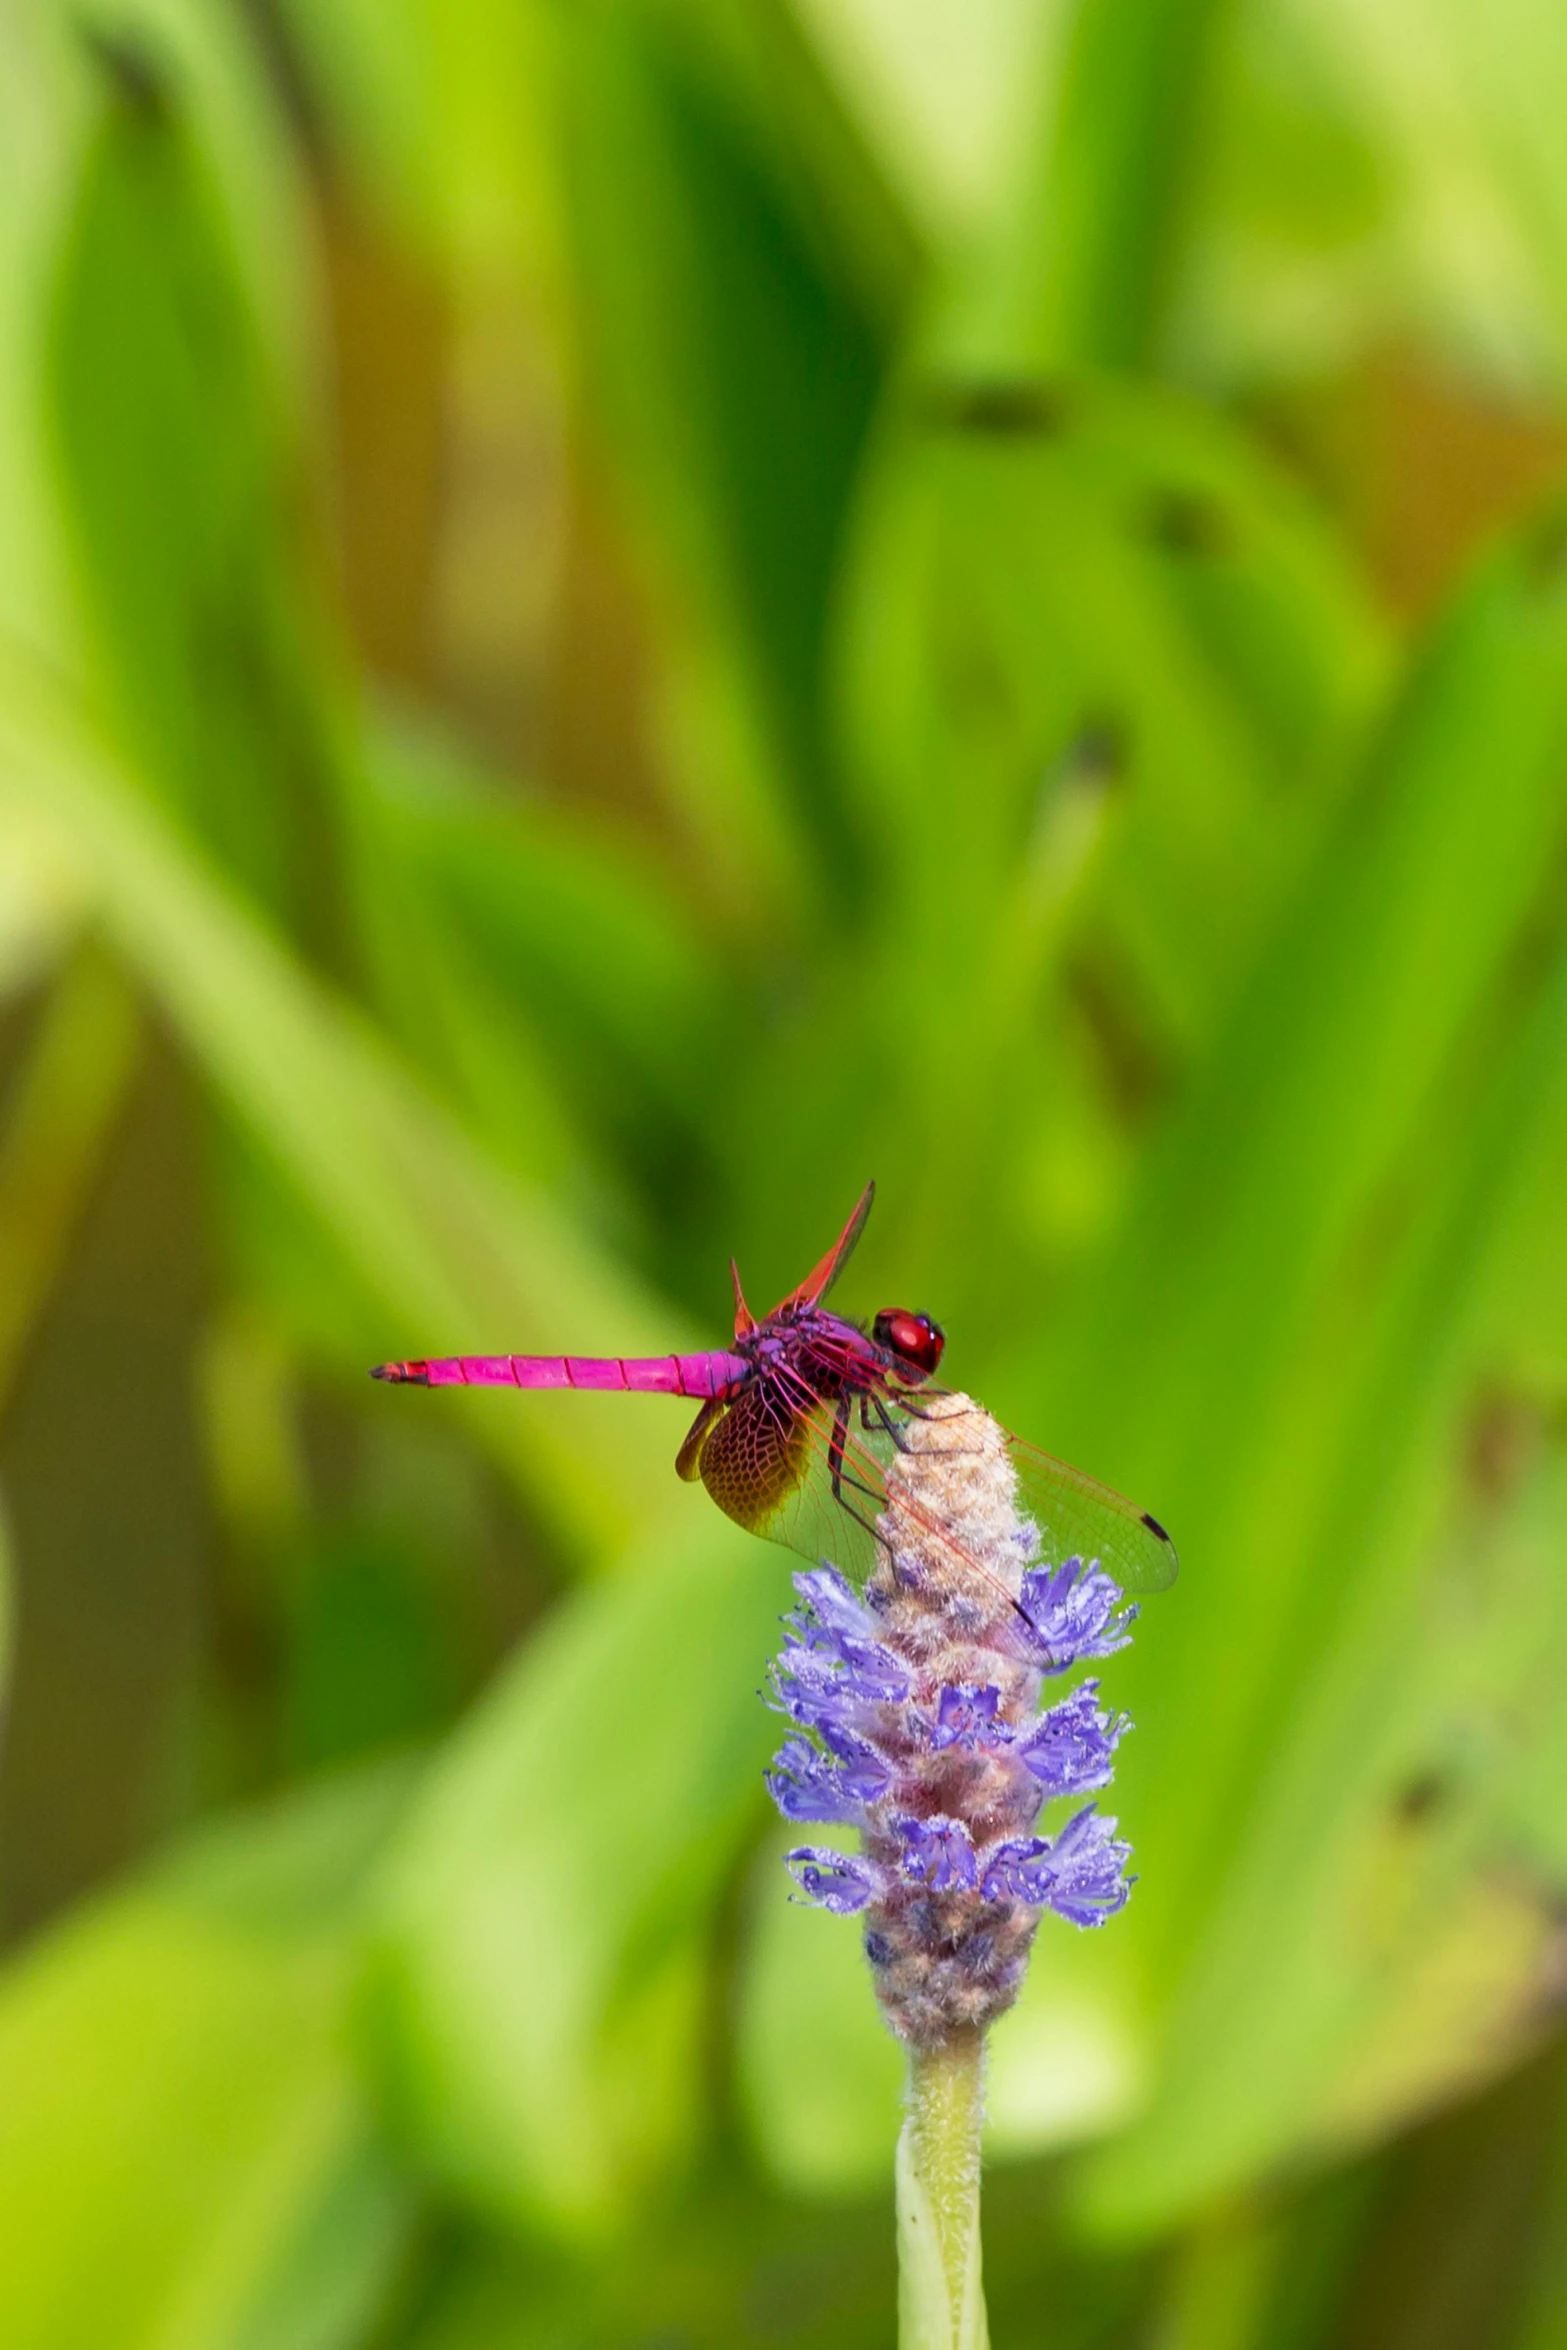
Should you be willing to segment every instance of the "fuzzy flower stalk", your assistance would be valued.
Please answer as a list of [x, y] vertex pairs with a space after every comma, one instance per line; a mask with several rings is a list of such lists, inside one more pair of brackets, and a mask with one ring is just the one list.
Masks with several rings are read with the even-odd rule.
[[1038, 1530], [1020, 1514], [1014, 1473], [1001, 1428], [966, 1395], [944, 1395], [910, 1418], [888, 1475], [877, 1566], [860, 1597], [830, 1565], [794, 1577], [799, 1601], [773, 1674], [773, 1701], [794, 1725], [768, 1775], [773, 1799], [789, 1821], [857, 1827], [858, 1853], [802, 1845], [787, 1857], [804, 1896], [837, 1914], [857, 1914], [884, 2019], [909, 2051], [909, 2099], [897, 2157], [901, 2350], [983, 2350], [987, 2337], [980, 2274], [978, 2202], [984, 2032], [1017, 1998], [1040, 1915], [1049, 1909], [1078, 1927], [1098, 1926], [1126, 1904], [1129, 1849], [1090, 1799], [1051, 1835], [1037, 1832], [1042, 1806], [1058, 1798], [1090, 1797], [1108, 1784], [1125, 1720], [1102, 1711], [1094, 1678], [1040, 1710], [1045, 1683], [1126, 1646], [1132, 1610], [1097, 1562], [1041, 1560]]

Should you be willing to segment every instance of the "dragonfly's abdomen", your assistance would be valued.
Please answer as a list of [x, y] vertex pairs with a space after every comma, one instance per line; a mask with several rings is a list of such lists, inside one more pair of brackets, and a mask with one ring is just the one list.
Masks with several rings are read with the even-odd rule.
[[643, 1358], [603, 1358], [564, 1356], [475, 1356], [394, 1362], [379, 1366], [371, 1375], [390, 1382], [437, 1386], [510, 1386], [528, 1390], [567, 1389], [584, 1391], [657, 1393], [705, 1399], [727, 1394], [746, 1378], [750, 1366], [740, 1356], [723, 1352]]

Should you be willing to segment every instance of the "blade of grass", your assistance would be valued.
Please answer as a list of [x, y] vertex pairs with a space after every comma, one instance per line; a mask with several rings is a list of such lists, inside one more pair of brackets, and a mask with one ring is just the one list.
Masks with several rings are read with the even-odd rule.
[[67, 543], [101, 676], [144, 779], [219, 856], [239, 884], [325, 948], [336, 924], [328, 819], [332, 772], [323, 669], [306, 655], [300, 613], [310, 608], [279, 396], [215, 175], [204, 157], [181, 86], [157, 49], [105, 37], [97, 51], [108, 98], [82, 164], [72, 217], [60, 252], [44, 370]]
[[33, 2350], [75, 2350], [83, 2342], [112, 2340], [128, 2349], [349, 2350], [376, 2316], [412, 2235], [417, 2197], [377, 2147], [348, 2055], [346, 2025], [360, 1899], [368, 1865], [408, 1792], [409, 1770], [400, 1764], [290, 1799], [268, 1814], [217, 1825], [131, 1888], [94, 1904], [36, 1944], [0, 1978], [0, 2237], [9, 2331]]
[[387, 1867], [369, 2012], [380, 2079], [401, 2127], [449, 2187], [487, 2213], [589, 2243], [625, 2221], [661, 2175], [688, 2155], [706, 2104], [710, 1934], [715, 1901], [759, 1806], [772, 1725], [756, 1694], [774, 1634], [783, 1578], [767, 1551], [710, 1512], [695, 1536], [640, 1545], [621, 1573], [566, 1603], [450, 1745]]
[[944, 330], [969, 359], [995, 368], [1082, 367], [1149, 372], [1156, 367], [1202, 172], [1212, 113], [1224, 0], [1077, 0], [1060, 58], [1051, 57], [1041, 91], [1034, 157], [1021, 193], [973, 286], [959, 289], [957, 313]]
[[[0, 801], [8, 824], [56, 843], [93, 892], [106, 935], [161, 1004], [211, 1081], [309, 1206], [360, 1283], [384, 1306], [389, 1354], [569, 1346], [617, 1353], [673, 1350], [683, 1342], [678, 1324], [612, 1266], [549, 1199], [499, 1176], [409, 1078], [371, 1029], [328, 995], [202, 867], [53, 688], [28, 664], [7, 661], [0, 683]], [[473, 1398], [472, 1427], [579, 1543], [615, 1538], [679, 1492], [666, 1467], [671, 1434], [649, 1419], [597, 1411], [589, 1398], [571, 1415], [516, 1410], [514, 1398]]]
[[74, 957], [51, 992], [9, 1102], [0, 1147], [0, 1414], [9, 1403], [28, 1338], [61, 1268], [109, 1136], [140, 1059], [141, 1023], [125, 980], [90, 948]]
[[[1155, 1787], [1140, 1749], [1128, 1755], [1124, 1807], [1151, 1865], [1130, 1938], [1163, 1996], [1178, 1987], [1167, 2071], [1150, 2120], [1104, 2168], [1101, 2208], [1136, 2224], [1310, 2135], [1339, 2040], [1376, 1969], [1344, 1922], [1409, 1754], [1410, 1718], [1375, 1699], [1379, 1678], [1428, 1723], [1451, 1696], [1451, 1653], [1430, 1681], [1410, 1666], [1444, 1513], [1456, 1508], [1474, 1394], [1495, 1363], [1495, 1310], [1482, 1337], [1478, 1300], [1516, 1248], [1521, 1173], [1550, 1142], [1559, 1083], [1561, 903], [1553, 885], [1567, 744], [1561, 580], [1532, 537], [1474, 582], [1434, 642], [1385, 747], [1376, 788], [1356, 809], [1150, 1181], [1169, 1254], [1157, 1266], [1136, 1241], [1094, 1298], [1094, 1330], [1064, 1352], [1077, 1385], [1053, 1404], [1068, 1450], [1130, 1483], [1170, 1517], [1203, 1568], [1160, 1622], [1161, 1687], [1151, 1690], [1139, 1646], [1130, 1704], [1162, 1753]], [[1071, 1418], [1093, 1386], [1092, 1349], [1112, 1356], [1122, 1464]], [[1459, 1805], [1453, 1847], [1434, 1842], [1437, 1871], [1463, 1852]], [[1310, 1932], [1295, 1906], [1311, 1887]]]

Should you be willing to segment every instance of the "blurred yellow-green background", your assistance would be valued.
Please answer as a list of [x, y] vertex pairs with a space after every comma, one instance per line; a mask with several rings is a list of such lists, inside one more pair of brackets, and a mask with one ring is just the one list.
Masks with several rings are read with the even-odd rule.
[[1548, 0], [9, 0], [0, 23], [0, 1387], [8, 1680], [0, 1782], [0, 2331], [6, 2350], [870, 2350], [893, 2341], [890, 2157], [900, 2085], [849, 1925], [791, 1906], [760, 1778], [774, 1727], [757, 1698], [790, 1570], [671, 1474], [685, 1411], [660, 1401], [397, 1394], [363, 1376], [388, 1354], [662, 1350], [723, 1340], [731, 1251], [764, 1306], [802, 1275], [873, 1174], [880, 1201], [841, 1302], [937, 1311], [959, 1384], [1168, 1519], [1185, 1566], [1106, 1683], [1137, 1718], [1115, 1793], [1141, 1882], [1104, 1935], [1046, 1924], [1023, 2005], [996, 2033], [985, 2251], [996, 2350], [1561, 2350], [1567, 2321], [1567, 504], [1567, 14]]

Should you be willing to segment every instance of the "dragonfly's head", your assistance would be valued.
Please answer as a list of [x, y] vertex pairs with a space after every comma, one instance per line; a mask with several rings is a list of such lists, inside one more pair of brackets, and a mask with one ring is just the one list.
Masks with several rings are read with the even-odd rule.
[[873, 1337], [876, 1343], [910, 1368], [926, 1375], [933, 1374], [939, 1366], [945, 1342], [944, 1331], [928, 1314], [900, 1309], [886, 1309], [876, 1315], [873, 1325]]

